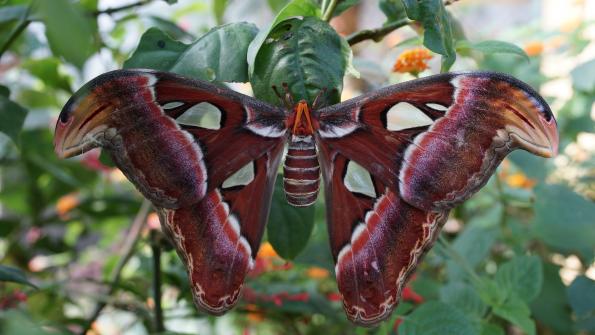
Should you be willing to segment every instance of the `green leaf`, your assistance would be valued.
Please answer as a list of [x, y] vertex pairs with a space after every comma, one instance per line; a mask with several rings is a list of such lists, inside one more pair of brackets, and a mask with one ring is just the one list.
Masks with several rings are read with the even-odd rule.
[[214, 80], [222, 82], [244, 82], [248, 81], [246, 58], [247, 47], [257, 33], [257, 29], [253, 24], [245, 23], [232, 23], [214, 28], [191, 44], [186, 44], [173, 40], [160, 30], [153, 28], [149, 29], [141, 38], [138, 48], [124, 64], [124, 68], [149, 68], [157, 70], [168, 71], [205, 80]]
[[411, 19], [420, 22], [424, 29], [424, 45], [429, 49], [434, 52], [442, 55], [442, 63], [441, 72], [448, 71], [456, 59], [456, 55], [453, 38], [452, 25], [449, 15], [444, 6], [442, 0], [403, 0], [407, 16]]
[[505, 331], [499, 326], [497, 325], [485, 322], [482, 322], [480, 335], [506, 335]]
[[510, 261], [503, 264], [498, 270], [496, 274], [495, 279], [499, 286], [505, 289], [509, 294], [526, 302], [530, 302], [538, 296], [541, 290], [543, 281], [543, 272], [541, 259], [536, 256], [520, 256], [514, 258]]
[[571, 72], [573, 87], [578, 90], [585, 92], [591, 93], [595, 92], [595, 59], [592, 59], [575, 67]]
[[22, 67], [35, 76], [41, 79], [46, 85], [63, 90], [67, 92], [71, 92], [70, 78], [62, 73], [60, 71], [61, 60], [53, 57], [48, 58], [38, 59], [27, 59], [22, 65]]
[[27, 114], [27, 110], [22, 107], [14, 102], [10, 100], [5, 96], [0, 95], [0, 131], [10, 137], [14, 143], [18, 143], [18, 137], [24, 123], [25, 118]]
[[493, 306], [493, 312], [497, 315], [517, 326], [522, 330], [528, 335], [536, 335], [536, 326], [534, 321], [530, 317], [530, 312], [529, 308], [525, 302], [517, 298], [513, 298], [508, 300], [502, 305]]
[[247, 56], [248, 70], [250, 77], [253, 75], [256, 58], [263, 44], [269, 35], [278, 24], [287, 19], [293, 17], [305, 17], [309, 16], [320, 17], [321, 13], [319, 6], [314, 0], [293, 0], [284, 7], [277, 15], [271, 24], [268, 29], [260, 31], [250, 44], [248, 50]]
[[176, 40], [180, 40], [195, 41], [196, 37], [179, 26], [174, 22], [160, 17], [151, 15], [151, 16], [146, 17], [152, 27], [159, 28], [163, 32], [171, 37]]
[[584, 276], [578, 276], [567, 289], [568, 300], [577, 318], [577, 328], [581, 330], [591, 331], [595, 331], [595, 281], [583, 275]]
[[50, 1], [37, 1], [35, 10], [46, 26], [45, 32], [51, 49], [54, 54], [61, 57], [80, 68], [83, 66], [88, 57], [92, 55], [95, 51], [95, 32], [91, 17], [84, 14], [80, 7], [67, 0], [54, 0]]
[[562, 282], [559, 274], [560, 268], [550, 263], [545, 263], [543, 267], [543, 287], [538, 297], [530, 305], [532, 313], [537, 320], [541, 323], [552, 329], [557, 334], [573, 334], [571, 315], [571, 309], [567, 302], [566, 291], [566, 287]]
[[387, 22], [391, 22], [398, 21], [408, 16], [406, 10], [405, 12], [405, 7], [402, 0], [379, 0], [379, 7], [384, 14], [387, 18]]
[[502, 41], [492, 40], [483, 41], [478, 43], [472, 43], [468, 41], [464, 40], [457, 41], [456, 47], [457, 51], [461, 51], [468, 50], [472, 49], [486, 54], [492, 54], [501, 53], [518, 55], [528, 62], [529, 62], [529, 58], [523, 49], [519, 47], [514, 44]]
[[490, 279], [486, 278], [481, 278], [481, 280], [474, 283], [474, 285], [480, 298], [484, 302], [488, 305], [493, 307], [502, 305], [507, 297], [507, 291], [498, 285], [498, 283]]
[[580, 251], [590, 255], [593, 255], [593, 241], [595, 241], [595, 230], [593, 227], [593, 219], [595, 216], [595, 207], [592, 202], [586, 199], [565, 186], [561, 185], [556, 185], [540, 184], [535, 191], [536, 195], [534, 228], [538, 236], [542, 238], [545, 243], [555, 248], [565, 251]]
[[432, 302], [425, 303], [414, 310], [404, 321], [398, 328], [399, 334], [410, 335], [475, 335], [479, 333], [480, 327], [478, 320], [466, 314], [457, 308], [440, 302]]
[[223, 16], [227, 7], [229, 0], [212, 0], [213, 11], [216, 21], [218, 25], [222, 24], [223, 18]]
[[20, 20], [27, 15], [27, 6], [23, 5], [7, 6], [3, 5], [3, 7], [0, 7], [0, 25], [8, 22]]
[[282, 8], [286, 6], [288, 2], [288, 0], [267, 0], [269, 7], [273, 13], [276, 13], [283, 9]]
[[357, 5], [362, 1], [360, 0], [339, 0], [338, 4], [335, 9], [333, 13], [333, 17], [339, 16], [340, 15], [348, 9]]
[[486, 312], [488, 306], [483, 302], [475, 289], [471, 286], [463, 282], [453, 282], [455, 283], [450, 283], [444, 286], [440, 289], [440, 300], [445, 303], [456, 307], [467, 314], [471, 314], [481, 318]]
[[271, 206], [269, 221], [267, 227], [267, 236], [268, 240], [279, 255], [285, 259], [293, 259], [303, 250], [306, 245], [311, 234], [314, 223], [314, 214], [315, 206], [301, 207], [295, 207], [288, 204], [284, 196], [283, 183], [283, 178], [279, 177], [276, 182], [273, 200]]
[[271, 88], [274, 85], [280, 88], [283, 83], [287, 83], [295, 101], [303, 99], [311, 104], [321, 90], [327, 89], [326, 101], [327, 105], [337, 103], [340, 99], [345, 71], [349, 61], [346, 57], [346, 51], [341, 38], [328, 23], [313, 17], [289, 19], [276, 26], [268, 36], [266, 43], [262, 45], [257, 55], [254, 70], [251, 79], [252, 88], [256, 97], [273, 104], [279, 104], [279, 99]]
[[[497, 227], [482, 227], [473, 225], [475, 226], [467, 226], [462, 233], [457, 236], [452, 245], [453, 249], [459, 254], [464, 256], [468, 264], [473, 268], [486, 258], [495, 242], [499, 232]], [[451, 280], [461, 278], [466, 274], [462, 267], [453, 260], [447, 260], [447, 269], [448, 275]]]
[[9, 98], [10, 94], [10, 89], [7, 87], [3, 85], [0, 85], [0, 96], [7, 98]]
[[34, 284], [27, 280], [25, 273], [21, 270], [17, 268], [0, 265], [0, 281], [7, 282], [13, 282], [26, 285], [37, 288]]

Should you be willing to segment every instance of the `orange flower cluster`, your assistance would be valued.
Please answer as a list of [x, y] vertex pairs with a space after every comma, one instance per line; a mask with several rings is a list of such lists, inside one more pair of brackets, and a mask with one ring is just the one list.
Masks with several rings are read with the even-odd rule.
[[428, 69], [428, 61], [433, 57], [429, 50], [422, 48], [416, 48], [407, 50], [400, 54], [393, 66], [393, 72], [406, 73], [410, 73], [416, 75], [425, 70]]
[[543, 43], [539, 41], [535, 41], [525, 44], [524, 49], [525, 53], [530, 57], [537, 56], [543, 53], [544, 47]]

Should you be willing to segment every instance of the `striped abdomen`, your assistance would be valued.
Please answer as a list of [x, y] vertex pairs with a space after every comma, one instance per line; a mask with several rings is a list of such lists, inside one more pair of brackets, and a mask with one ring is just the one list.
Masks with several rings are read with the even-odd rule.
[[293, 135], [290, 140], [287, 154], [284, 164], [284, 188], [287, 201], [294, 206], [300, 207], [312, 205], [316, 201], [319, 189], [320, 177], [320, 171], [315, 144], [312, 135], [303, 136]]

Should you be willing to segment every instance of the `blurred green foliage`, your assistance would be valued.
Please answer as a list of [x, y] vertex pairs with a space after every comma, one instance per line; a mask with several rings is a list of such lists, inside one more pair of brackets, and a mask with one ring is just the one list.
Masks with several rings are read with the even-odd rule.
[[[452, 213], [449, 227], [420, 266], [391, 319], [372, 329], [354, 327], [344, 317], [334, 278], [322, 200], [307, 210], [288, 207], [277, 184], [267, 236], [238, 307], [220, 320], [195, 311], [183, 265], [173, 251], [156, 238], [155, 215], [146, 215], [139, 193], [96, 151], [75, 160], [59, 160], [53, 153], [52, 127], [61, 106], [86, 77], [91, 63], [106, 54], [116, 63], [107, 67], [143, 67], [166, 70], [214, 82], [251, 82], [255, 96], [278, 104], [269, 87], [282, 76], [296, 97], [311, 100], [321, 87], [338, 89], [331, 101], [338, 101], [345, 73], [352, 72], [350, 43], [366, 39], [381, 40], [388, 32], [410, 24], [419, 35], [398, 45], [399, 49], [422, 45], [440, 56], [443, 72], [462, 59], [473, 67], [510, 73], [538, 88], [551, 79], [539, 71], [542, 54], [501, 41], [468, 41], [454, 15], [438, 0], [383, 0], [378, 3], [387, 20], [378, 29], [357, 33], [344, 39], [324, 21], [356, 5], [359, 1], [267, 0], [274, 20], [260, 31], [249, 23], [224, 23], [226, 10], [235, 2], [217, 0], [173, 6], [168, 15], [157, 16], [141, 9], [160, 1], [144, 0], [99, 11], [97, 0], [71, 1], [7, 0], [0, 2], [0, 194], [0, 328], [3, 334], [77, 334], [88, 328], [100, 334], [104, 323], [113, 323], [132, 334], [226, 333], [263, 334], [494, 334], [570, 334], [595, 332], [595, 281], [586, 274], [595, 257], [594, 157], [575, 157], [578, 134], [594, 131], [590, 113], [595, 97], [595, 60], [583, 62], [572, 71], [573, 95], [556, 111], [560, 128], [561, 156], [568, 164], [556, 164], [519, 152], [513, 153], [483, 190]], [[571, 32], [543, 32], [536, 29], [516, 35], [521, 43], [553, 34], [565, 40], [558, 52], [575, 56], [590, 43], [581, 35], [590, 25], [585, 22]], [[154, 317], [154, 258], [150, 248], [158, 244], [165, 248], [161, 259], [162, 299], [167, 332], [162, 332]], [[129, 31], [144, 31], [133, 50], [126, 46]], [[109, 15], [114, 27], [101, 32], [98, 18]], [[202, 25], [188, 25], [183, 18], [189, 13], [200, 15]], [[563, 274], [574, 271], [571, 282]], [[196, 327], [184, 327], [191, 319]]]

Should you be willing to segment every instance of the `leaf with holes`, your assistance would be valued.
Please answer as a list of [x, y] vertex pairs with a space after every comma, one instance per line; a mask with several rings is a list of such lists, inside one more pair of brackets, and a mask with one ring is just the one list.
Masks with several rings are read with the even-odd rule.
[[281, 87], [283, 83], [287, 83], [290, 91], [296, 101], [303, 99], [311, 103], [321, 90], [327, 89], [327, 104], [333, 104], [339, 101], [343, 85], [343, 79], [348, 63], [345, 58], [341, 38], [327, 23], [319, 19], [311, 17], [288, 19], [277, 25], [271, 32], [257, 54], [251, 81], [255, 96], [262, 100], [275, 104], [279, 104], [279, 100], [270, 87], [274, 86]]
[[186, 44], [174, 40], [161, 31], [155, 28], [149, 29], [141, 38], [139, 45], [134, 53], [124, 64], [124, 68], [147, 68], [168, 71], [185, 75], [204, 80], [224, 82], [246, 82], [248, 78], [247, 72], [246, 53], [249, 44], [256, 35], [257, 29], [253, 24], [245, 23], [233, 23], [214, 28], [191, 44]]

